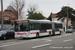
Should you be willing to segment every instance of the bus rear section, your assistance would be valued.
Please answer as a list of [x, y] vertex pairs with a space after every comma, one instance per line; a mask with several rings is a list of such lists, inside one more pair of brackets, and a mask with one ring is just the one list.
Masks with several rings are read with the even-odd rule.
[[55, 21], [53, 22], [52, 23], [52, 31], [53, 35], [58, 34], [60, 35], [63, 31], [63, 27], [62, 22]]

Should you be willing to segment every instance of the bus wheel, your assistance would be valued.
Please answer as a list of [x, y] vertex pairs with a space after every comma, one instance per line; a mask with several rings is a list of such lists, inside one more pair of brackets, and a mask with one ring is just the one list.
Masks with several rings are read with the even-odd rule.
[[36, 38], [39, 38], [39, 33], [37, 33], [36, 36]]
[[3, 39], [4, 40], [8, 39], [4, 36]]
[[61, 34], [61, 30], [59, 34], [60, 36]]
[[49, 32], [49, 36], [51, 36], [51, 32]]

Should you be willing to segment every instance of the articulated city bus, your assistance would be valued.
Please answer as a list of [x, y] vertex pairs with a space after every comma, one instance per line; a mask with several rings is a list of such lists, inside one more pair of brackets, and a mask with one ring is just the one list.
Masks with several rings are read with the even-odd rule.
[[56, 21], [52, 21], [52, 31], [53, 35], [57, 34], [61, 35], [59, 34], [63, 33], [63, 26], [62, 22]]
[[[15, 21], [15, 38], [32, 38], [32, 37], [40, 37], [40, 36], [45, 36], [48, 35], [51, 36], [51, 35], [55, 35], [55, 34], [61, 34], [61, 32], [59, 30], [57, 30], [58, 28], [55, 26], [55, 22], [51, 22], [50, 20], [17, 20]], [[57, 29], [55, 30], [55, 28]], [[55, 31], [54, 33], [53, 31]], [[56, 30], [57, 30], [57, 31]], [[58, 31], [58, 32], [57, 31]]]

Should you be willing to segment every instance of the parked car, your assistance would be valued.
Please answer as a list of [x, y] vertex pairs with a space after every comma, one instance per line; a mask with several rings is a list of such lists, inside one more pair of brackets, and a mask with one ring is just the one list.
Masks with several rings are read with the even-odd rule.
[[5, 40], [6, 39], [10, 38], [14, 38], [15, 32], [14, 30], [3, 30], [1, 31], [0, 32], [0, 38]]
[[66, 33], [73, 33], [73, 29], [68, 29], [67, 28]]
[[8, 29], [9, 30], [13, 30], [14, 28], [14, 26], [4, 26], [5, 29], [4, 30]]
[[8, 29], [14, 29], [14, 26], [8, 26]]
[[[7, 29], [4, 25], [3, 28], [3, 30], [6, 30]], [[0, 25], [0, 29], [1, 31], [1, 27]]]

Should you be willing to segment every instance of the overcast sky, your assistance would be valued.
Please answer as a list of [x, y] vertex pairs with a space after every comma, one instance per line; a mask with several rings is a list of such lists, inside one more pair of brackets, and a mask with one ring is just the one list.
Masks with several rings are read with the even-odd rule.
[[[38, 11], [39, 11], [46, 17], [48, 17], [50, 15], [51, 11], [52, 13], [56, 13], [60, 11], [62, 6], [68, 6], [73, 7], [71, 8], [75, 9], [75, 0], [25, 0], [26, 5], [25, 6], [25, 14], [27, 10], [27, 9], [30, 4], [33, 5], [37, 5], [38, 9]], [[13, 0], [3, 0], [3, 9], [6, 9], [7, 7]], [[0, 2], [0, 11], [1, 9], [1, 0]], [[68, 5], [68, 4], [69, 4], [70, 5]]]

